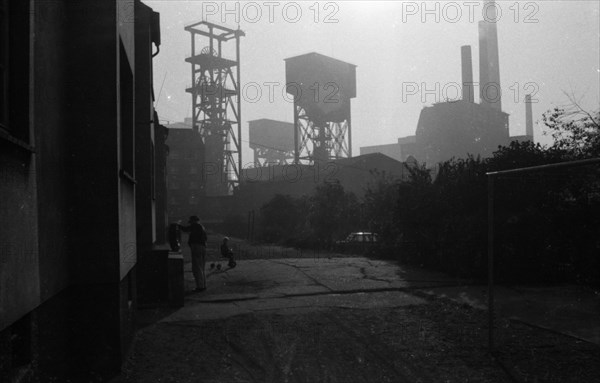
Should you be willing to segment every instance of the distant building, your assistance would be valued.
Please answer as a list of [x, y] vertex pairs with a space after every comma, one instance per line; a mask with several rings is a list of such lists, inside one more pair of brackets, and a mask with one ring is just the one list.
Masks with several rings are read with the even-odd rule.
[[[479, 156], [483, 158], [491, 157], [498, 147], [508, 145], [511, 140], [509, 136], [509, 115], [502, 111], [501, 100], [499, 47], [494, 1], [486, 0], [486, 8], [495, 13], [487, 19], [479, 22], [479, 86], [480, 104], [475, 103], [471, 50], [470, 46], [461, 46], [462, 100], [441, 102], [425, 108], [421, 111], [415, 135], [414, 157], [420, 162], [426, 163], [429, 167], [452, 158], [463, 158], [468, 155]], [[531, 120], [531, 99], [528, 97], [527, 135], [532, 141], [533, 133]]]
[[[509, 115], [501, 110], [500, 76], [497, 29], [495, 21], [480, 21], [479, 29], [480, 104], [474, 102], [474, 89], [471, 50], [470, 46], [461, 46], [462, 100], [442, 102], [424, 108], [421, 112], [416, 131], [416, 159], [430, 166], [454, 158], [463, 158], [469, 154], [483, 158], [490, 157], [499, 146], [509, 144]], [[493, 5], [493, 1], [485, 1]]]
[[[133, 338], [137, 298], [136, 285], [139, 248], [144, 248], [148, 241], [160, 241], [161, 200], [161, 152], [164, 148], [164, 139], [152, 106], [151, 59], [160, 44], [158, 14], [136, 0], [94, 1], [3, 0], [0, 4], [0, 170], [0, 381], [83, 382], [108, 380], [119, 372]], [[141, 216], [149, 221], [142, 227]]]
[[408, 161], [412, 159], [413, 161], [416, 157], [418, 152], [418, 148], [416, 144], [416, 136], [413, 135], [411, 136], [402, 137], [398, 139], [398, 144], [400, 145], [400, 149], [401, 157], [403, 162]]
[[461, 100], [454, 102], [447, 102], [435, 104], [422, 110], [416, 132], [416, 144], [418, 148], [416, 158], [419, 162], [423, 162], [430, 166], [440, 162], [448, 160], [454, 157], [463, 158], [468, 154], [485, 158], [492, 155], [500, 145], [507, 145], [509, 141], [508, 114], [484, 104], [477, 104]]
[[360, 197], [364, 196], [369, 184], [375, 181], [377, 177], [384, 176], [399, 180], [406, 180], [409, 173], [405, 164], [380, 153], [374, 153], [310, 165], [298, 165], [294, 164], [253, 169], [248, 169], [247, 179], [243, 179], [239, 189], [234, 193], [233, 210], [238, 214], [245, 215], [249, 210], [258, 209], [277, 194], [290, 195], [296, 197], [311, 195], [319, 184], [326, 182], [339, 182], [347, 192], [351, 192]]
[[254, 153], [254, 166], [263, 166], [267, 164], [282, 164], [291, 163], [294, 159], [294, 124], [286, 122], [267, 119], [249, 120], [249, 145]]
[[417, 152], [416, 141], [416, 136], [407, 136], [405, 137], [399, 138], [397, 143], [360, 147], [360, 154], [362, 155], [376, 153], [380, 153], [402, 162], [406, 161], [411, 156], [415, 157]]
[[392, 144], [388, 144], [360, 147], [360, 155], [364, 155], [376, 153], [380, 153], [385, 155], [398, 161], [402, 161], [402, 157], [401, 148], [399, 143], [394, 143]]
[[167, 186], [168, 216], [171, 221], [186, 220], [191, 215], [200, 215], [200, 203], [204, 195], [204, 177], [219, 177], [209, 163], [204, 163], [204, 145], [198, 131], [186, 126], [185, 122], [166, 125], [168, 132], [167, 145], [169, 149], [167, 160]]

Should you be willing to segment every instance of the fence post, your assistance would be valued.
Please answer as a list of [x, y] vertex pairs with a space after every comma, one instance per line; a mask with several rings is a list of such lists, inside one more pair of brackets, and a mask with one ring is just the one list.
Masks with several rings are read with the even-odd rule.
[[494, 336], [493, 332], [494, 320], [494, 175], [488, 174], [488, 252], [488, 344], [489, 352], [492, 353], [494, 346]]

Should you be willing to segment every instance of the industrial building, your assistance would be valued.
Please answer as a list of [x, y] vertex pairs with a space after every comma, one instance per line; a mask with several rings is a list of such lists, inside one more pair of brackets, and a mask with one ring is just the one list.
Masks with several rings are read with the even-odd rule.
[[364, 155], [368, 154], [377, 153], [383, 154], [398, 161], [402, 161], [402, 155], [401, 148], [399, 143], [394, 143], [392, 144], [386, 144], [360, 147], [360, 155]]
[[360, 155], [375, 153], [380, 153], [388, 156], [402, 162], [409, 161], [411, 157], [415, 158], [417, 155], [416, 138], [414, 135], [399, 138], [397, 143], [360, 147]]
[[257, 182], [243, 182], [235, 193], [232, 209], [233, 213], [245, 216], [248, 211], [259, 209], [277, 194], [288, 195], [296, 197], [312, 195], [319, 184], [330, 182], [337, 182], [348, 192], [352, 192], [358, 197], [363, 197], [369, 185], [376, 181], [378, 177], [383, 176], [398, 180], [407, 180], [409, 173], [406, 164], [379, 153], [374, 153], [350, 158], [345, 158], [315, 165], [292, 164], [272, 167], [268, 182], [264, 180]]
[[166, 125], [169, 132], [167, 143], [169, 150], [167, 161], [168, 213], [169, 219], [173, 222], [181, 220], [185, 222], [190, 215], [199, 215], [200, 200], [204, 195], [204, 184], [203, 173], [208, 177], [219, 177], [214, 166], [212, 167], [204, 161], [204, 150], [205, 146], [197, 129], [193, 129], [188, 125], [189, 119], [185, 122]]
[[137, 273], [140, 260], [163, 240], [166, 219], [164, 209], [164, 128], [160, 127], [152, 103], [152, 57], [157, 54], [160, 43], [159, 15], [137, 0], [75, 2], [64, 0], [0, 1], [2, 69], [0, 117], [0, 265], [0, 381], [102, 381], [116, 374], [128, 352], [133, 334], [137, 295]]
[[365, 147], [361, 147], [361, 154], [380, 152], [402, 161], [406, 161], [411, 157], [430, 166], [454, 158], [462, 158], [469, 154], [483, 158], [490, 157], [499, 146], [508, 145], [510, 141], [533, 141], [532, 101], [530, 95], [526, 95], [526, 135], [509, 137], [509, 115], [502, 111], [501, 97], [498, 34], [496, 22], [496, 7], [491, 4], [494, 0], [487, 0], [484, 8], [492, 12], [486, 18], [478, 23], [479, 37], [479, 70], [480, 76], [479, 87], [480, 103], [475, 103], [475, 85], [473, 78], [471, 46], [461, 46], [462, 99], [437, 103], [422, 109], [414, 136], [400, 138], [397, 143]]
[[[471, 51], [471, 46], [461, 46], [462, 82], [462, 100], [437, 103], [421, 111], [416, 131], [416, 143], [419, 151], [417, 159], [422, 162], [431, 165], [457, 157], [463, 157], [468, 154], [489, 158], [498, 147], [509, 143], [509, 125], [508, 114], [503, 112], [501, 108], [500, 73], [499, 66], [498, 35], [495, 15], [488, 15], [490, 19], [479, 22], [479, 40], [480, 104], [474, 102], [474, 88]], [[496, 7], [486, 7], [494, 12]]]
[[281, 165], [291, 163], [294, 159], [294, 124], [286, 122], [267, 119], [252, 120], [248, 122], [249, 128], [249, 145], [254, 153], [254, 167], [261, 167], [271, 165]]

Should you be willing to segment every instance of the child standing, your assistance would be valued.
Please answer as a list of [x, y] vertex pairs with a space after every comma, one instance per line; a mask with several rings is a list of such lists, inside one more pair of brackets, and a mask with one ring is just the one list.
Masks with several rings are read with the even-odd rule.
[[236, 263], [234, 259], [234, 254], [231, 248], [229, 248], [228, 244], [229, 238], [224, 236], [223, 241], [223, 242], [221, 246], [221, 253], [222, 257], [225, 257], [229, 259], [228, 266], [233, 269], [236, 265]]

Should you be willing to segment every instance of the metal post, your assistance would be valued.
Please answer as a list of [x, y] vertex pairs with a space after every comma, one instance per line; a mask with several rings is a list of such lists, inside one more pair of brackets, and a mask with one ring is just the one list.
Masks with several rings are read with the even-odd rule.
[[251, 239], [251, 211], [248, 211], [247, 228], [247, 240], [250, 241]]
[[252, 210], [252, 214], [251, 229], [251, 240], [254, 241], [255, 225], [255, 210]]
[[238, 168], [237, 166], [238, 185], [240, 184], [242, 176], [242, 167], [243, 169], [242, 160], [242, 128], [241, 126], [242, 122], [241, 99], [241, 71], [240, 64], [241, 66], [240, 57], [240, 36], [238, 33], [236, 36], [236, 55], [237, 65], [236, 70], [237, 80], [237, 110], [238, 124], [237, 128], [238, 156]]
[[[196, 83], [196, 79], [195, 75], [196, 71], [196, 65], [192, 62], [191, 68], [191, 72], [192, 82], [191, 86], [192, 90], [191, 95], [192, 93], [192, 129], [195, 129], [198, 124], [196, 114], [196, 108], [197, 90], [195, 87]], [[191, 36], [191, 57], [196, 56], [195, 49], [195, 35], [192, 31]], [[204, 157], [202, 161], [204, 164]]]
[[489, 352], [493, 353], [494, 343], [493, 329], [494, 323], [494, 244], [494, 175], [488, 175], [488, 344]]

